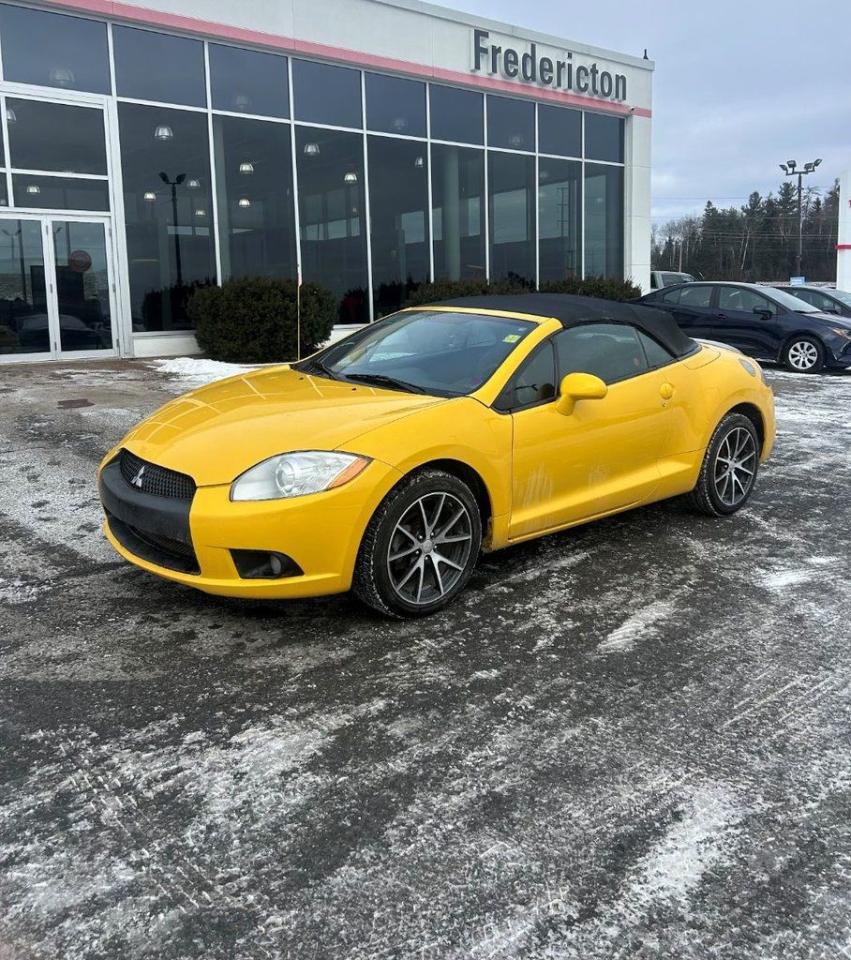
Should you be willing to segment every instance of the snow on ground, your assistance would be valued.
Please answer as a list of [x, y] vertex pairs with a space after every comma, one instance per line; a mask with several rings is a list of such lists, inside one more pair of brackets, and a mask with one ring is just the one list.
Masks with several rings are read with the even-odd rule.
[[[175, 368], [151, 363], [7, 369], [0, 385], [0, 907], [0, 955], [5, 960], [303, 960], [459, 960], [514, 957], [533, 960], [834, 960], [851, 950], [851, 650], [848, 627], [851, 508], [851, 376], [799, 377], [766, 370], [777, 392], [778, 443], [748, 508], [728, 521], [696, 516], [679, 503], [657, 505], [483, 558], [466, 591], [453, 608], [415, 624], [381, 621], [346, 597], [268, 605], [216, 599], [152, 578], [120, 561], [103, 541], [93, 480], [97, 462], [131, 423], [190, 386], [246, 370], [185, 357]], [[67, 399], [87, 399], [89, 407], [58, 408]]]
[[148, 361], [148, 365], [159, 373], [173, 377], [179, 380], [183, 389], [188, 389], [257, 369], [258, 365], [244, 365], [193, 357], [181, 357]]

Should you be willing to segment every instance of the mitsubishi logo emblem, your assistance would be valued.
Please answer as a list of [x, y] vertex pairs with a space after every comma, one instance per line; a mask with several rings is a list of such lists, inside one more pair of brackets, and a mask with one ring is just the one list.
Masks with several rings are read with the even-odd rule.
[[135, 476], [130, 479], [130, 484], [140, 489], [144, 488], [143, 487], [143, 479], [145, 472], [146, 466], [142, 465], [138, 471]]

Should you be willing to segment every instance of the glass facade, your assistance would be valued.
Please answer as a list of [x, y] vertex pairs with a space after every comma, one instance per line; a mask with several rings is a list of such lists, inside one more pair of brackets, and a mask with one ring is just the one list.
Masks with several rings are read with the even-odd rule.
[[[534, 101], [534, 97], [501, 95], [149, 29], [0, 3], [1, 86], [3, 133], [0, 142], [0, 206], [23, 212], [20, 220], [0, 217], [0, 228], [14, 229], [6, 245], [0, 231], [0, 267], [7, 286], [15, 280], [19, 310], [38, 311], [46, 268], [37, 279], [38, 250], [25, 211], [83, 238], [92, 258], [79, 302], [92, 303], [90, 330], [115, 313], [103, 291], [117, 280], [137, 334], [189, 330], [186, 301], [196, 287], [251, 275], [302, 279], [325, 286], [337, 297], [340, 324], [365, 323], [398, 308], [417, 285], [432, 280], [518, 277], [531, 285], [572, 276], [624, 275], [624, 118]], [[98, 251], [95, 235], [73, 226], [73, 213], [113, 226], [115, 256], [108, 262]], [[0, 338], [20, 353], [22, 339], [0, 320]], [[44, 260], [54, 272], [59, 266], [56, 233]], [[105, 279], [117, 267], [123, 275]]]

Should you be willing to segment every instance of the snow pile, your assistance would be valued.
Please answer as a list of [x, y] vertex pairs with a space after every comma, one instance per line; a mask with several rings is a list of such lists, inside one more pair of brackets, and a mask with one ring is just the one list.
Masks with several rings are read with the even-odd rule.
[[151, 361], [150, 365], [159, 373], [175, 376], [185, 381], [192, 386], [198, 386], [228, 377], [248, 372], [257, 368], [253, 366], [229, 363], [207, 359], [188, 357], [173, 358]]

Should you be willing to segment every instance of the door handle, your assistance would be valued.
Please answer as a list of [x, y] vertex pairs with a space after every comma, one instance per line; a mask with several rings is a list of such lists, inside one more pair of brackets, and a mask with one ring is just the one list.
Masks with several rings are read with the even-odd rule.
[[661, 385], [660, 390], [660, 394], [663, 400], [667, 401], [673, 397], [675, 390], [673, 386], [670, 383], [666, 382]]

